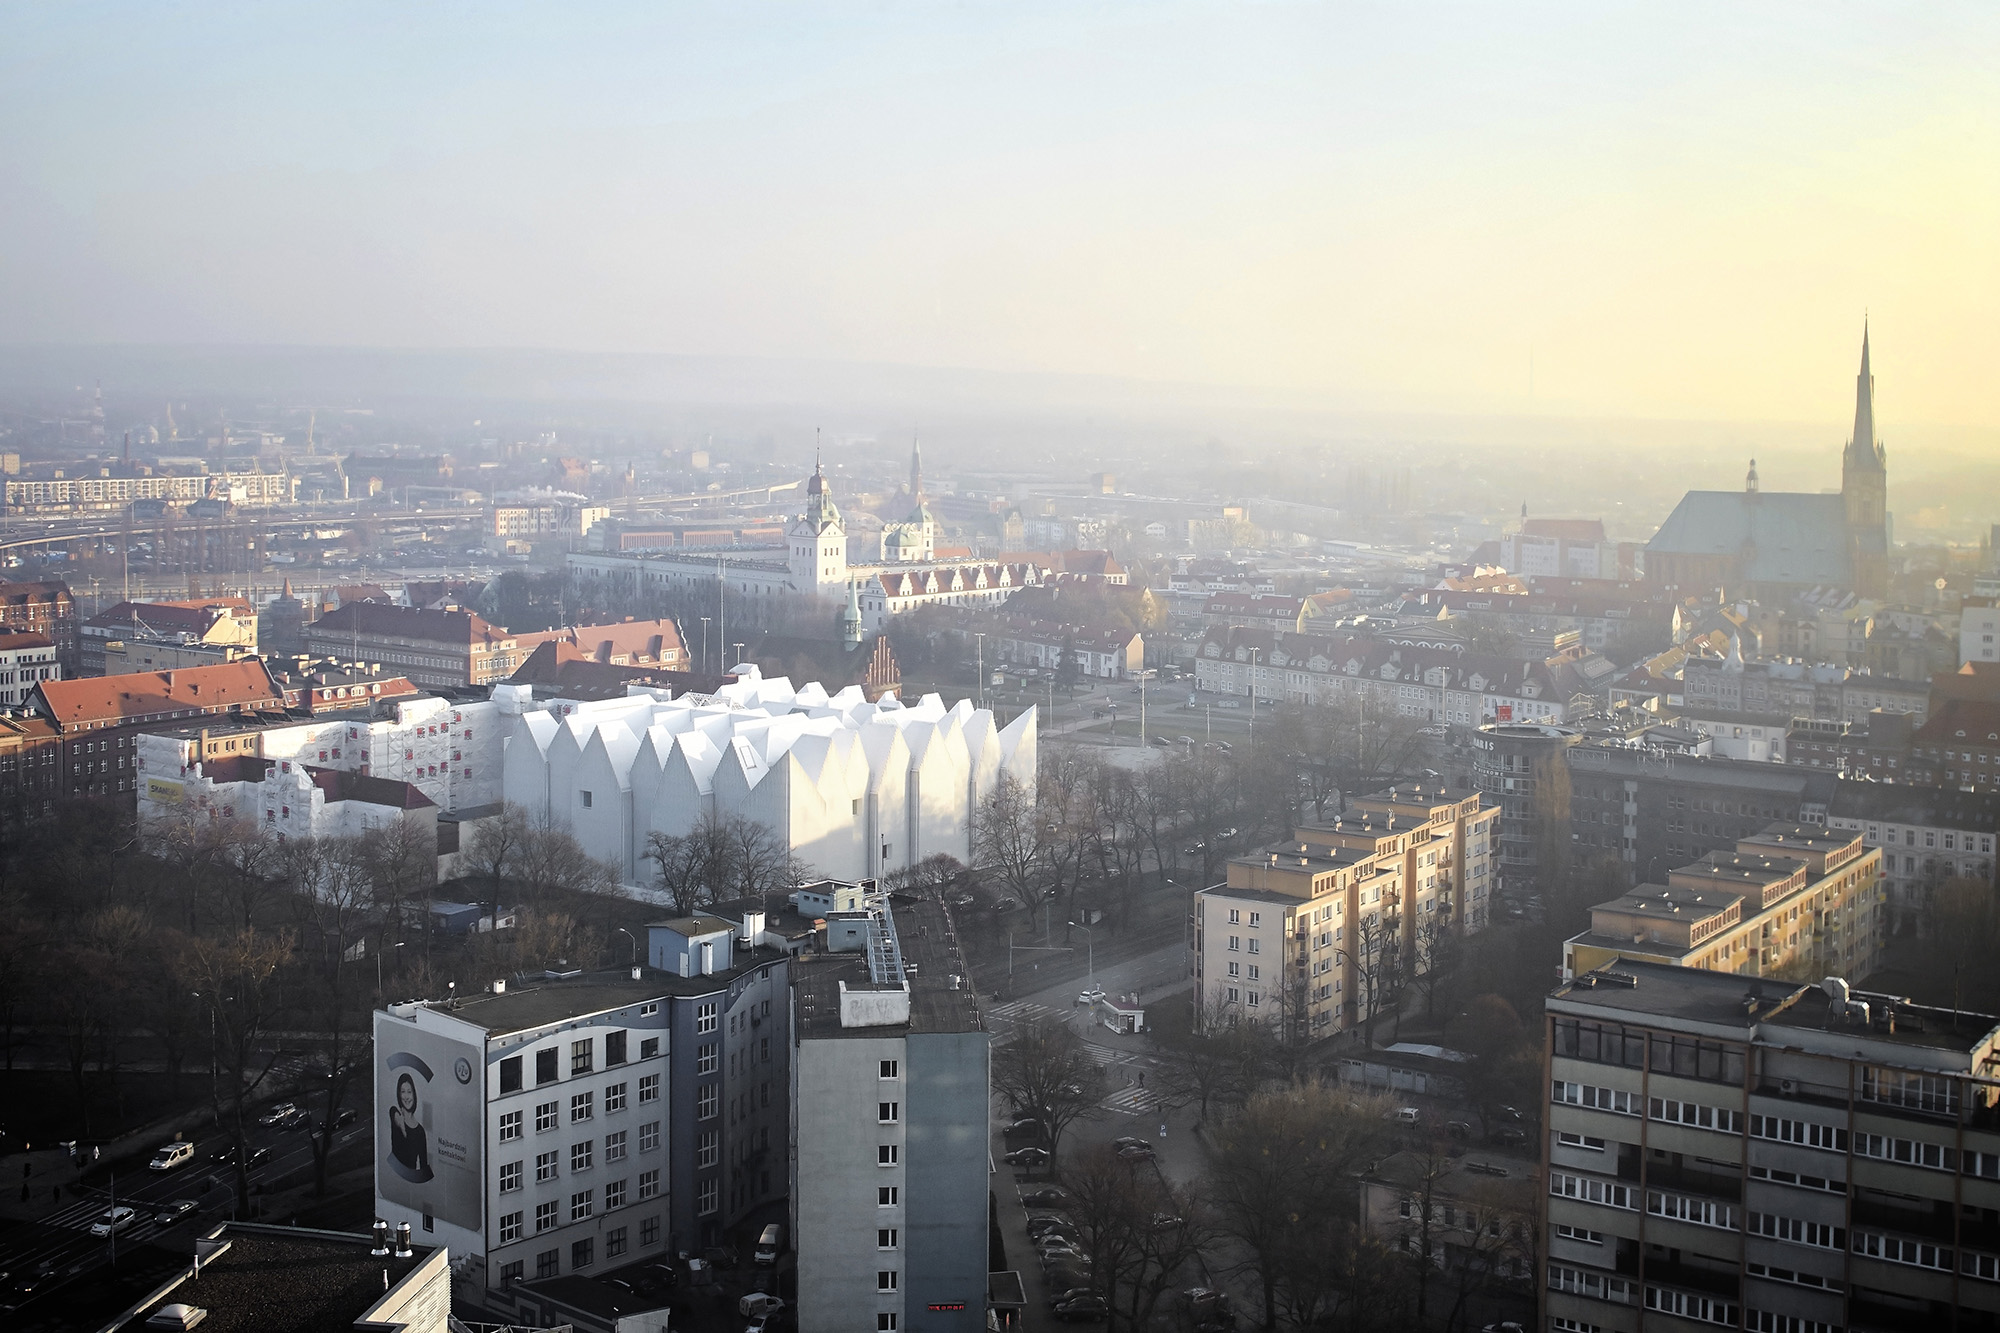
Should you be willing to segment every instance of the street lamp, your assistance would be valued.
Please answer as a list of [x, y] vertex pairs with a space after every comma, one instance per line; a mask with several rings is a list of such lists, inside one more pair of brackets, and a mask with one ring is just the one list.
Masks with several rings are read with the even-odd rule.
[[1094, 978], [1094, 933], [1089, 926], [1080, 924], [1072, 920], [1066, 923], [1072, 928], [1085, 930], [1087, 940], [1087, 967], [1089, 979], [1087, 989], [1093, 992], [1097, 990]]
[[702, 670], [708, 670], [708, 627], [711, 618], [707, 616], [700, 616], [699, 619], [703, 628], [702, 647]]
[[974, 632], [976, 652], [976, 673], [975, 692], [981, 708], [985, 706], [984, 694], [986, 679], [983, 667], [983, 641], [986, 632]]
[[621, 927], [616, 928], [617, 933], [626, 934], [631, 943], [630, 962], [636, 966], [636, 949], [637, 945], [636, 936], [631, 932], [625, 928]]

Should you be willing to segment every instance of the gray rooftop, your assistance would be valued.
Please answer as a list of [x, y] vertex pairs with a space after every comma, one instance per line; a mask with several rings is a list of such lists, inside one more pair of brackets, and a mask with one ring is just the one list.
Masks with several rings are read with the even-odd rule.
[[[867, 955], [863, 952], [811, 953], [793, 963], [798, 1038], [875, 1038], [927, 1033], [973, 1032], [986, 1030], [976, 991], [957, 941], [957, 923], [938, 897], [893, 895], [890, 900], [910, 986], [910, 1019], [908, 1024], [845, 1029], [840, 1025], [840, 992], [843, 981], [851, 991], [872, 986]], [[955, 989], [952, 976], [963, 978]]]
[[1736, 491], [1688, 491], [1646, 546], [1649, 553], [1744, 557], [1744, 578], [1749, 582], [1851, 585], [1846, 504], [1843, 495]]

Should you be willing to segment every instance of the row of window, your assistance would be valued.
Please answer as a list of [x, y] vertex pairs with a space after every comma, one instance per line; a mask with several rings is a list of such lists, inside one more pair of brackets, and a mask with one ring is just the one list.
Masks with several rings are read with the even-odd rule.
[[[569, 1077], [576, 1077], [591, 1074], [595, 1067], [597, 1038], [593, 1036], [571, 1041], [569, 1051]], [[535, 1081], [537, 1087], [559, 1080], [562, 1051], [558, 1044], [535, 1051]], [[628, 1063], [628, 1031], [620, 1029], [606, 1033], [603, 1039], [603, 1064], [606, 1069]], [[524, 1056], [505, 1057], [500, 1063], [500, 1092], [504, 1094], [521, 1090], [524, 1085]], [[657, 1037], [641, 1038], [639, 1046], [639, 1059], [652, 1059], [659, 1055], [661, 1040]], [[657, 1011], [657, 1004], [642, 1008], [642, 1012]], [[658, 1075], [649, 1076], [657, 1089]]]
[[[596, 1140], [583, 1140], [569, 1146], [569, 1170], [573, 1174], [592, 1169], [596, 1156]], [[523, 1188], [525, 1160], [517, 1160], [500, 1165], [498, 1179], [500, 1192], [511, 1192]], [[536, 1182], [543, 1183], [560, 1178], [561, 1150], [551, 1150], [536, 1155]], [[625, 1160], [627, 1153], [627, 1132], [622, 1130], [605, 1135], [603, 1142], [603, 1161], [608, 1164]], [[643, 1153], [655, 1151], [660, 1147], [661, 1121], [652, 1121], [640, 1126], [637, 1151]]]
[[[596, 1262], [595, 1236], [579, 1238], [571, 1244], [571, 1270], [589, 1268]], [[603, 1232], [605, 1256], [610, 1259], [622, 1257], [629, 1249], [629, 1228], [622, 1226]], [[539, 1252], [535, 1257], [536, 1271], [537, 1280], [557, 1276], [560, 1271], [560, 1247]], [[661, 1219], [655, 1216], [639, 1220], [639, 1244], [643, 1249], [660, 1243]], [[499, 1274], [504, 1288], [525, 1278], [524, 1260], [502, 1263]], [[520, 1217], [512, 1215], [517, 1225]]]

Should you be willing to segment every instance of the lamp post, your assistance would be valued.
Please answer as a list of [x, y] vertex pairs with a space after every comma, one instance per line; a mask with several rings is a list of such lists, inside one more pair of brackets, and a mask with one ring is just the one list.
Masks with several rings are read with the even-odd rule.
[[1080, 924], [1072, 920], [1066, 923], [1072, 928], [1085, 930], [1087, 940], [1087, 970], [1089, 979], [1087, 989], [1093, 992], [1097, 990], [1094, 978], [1094, 933], [1091, 927]]
[[631, 943], [630, 962], [636, 966], [636, 949], [637, 945], [636, 936], [624, 927], [616, 927], [617, 933], [626, 934]]
[[986, 632], [974, 632], [976, 655], [976, 675], [975, 692], [981, 708], [985, 708], [984, 692], [986, 685], [986, 678], [983, 668], [983, 640]]
[[[382, 954], [378, 949], [376, 957], [378, 976], [378, 997], [383, 993]], [[405, 942], [397, 942], [393, 946], [394, 950], [405, 947]]]
[[708, 628], [711, 618], [707, 616], [700, 616], [699, 619], [703, 628], [702, 645], [702, 664], [701, 669], [704, 671], [708, 670]]

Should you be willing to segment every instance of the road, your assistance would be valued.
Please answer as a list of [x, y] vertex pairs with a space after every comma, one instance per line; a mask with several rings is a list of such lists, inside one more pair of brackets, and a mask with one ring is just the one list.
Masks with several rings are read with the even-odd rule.
[[[117, 1236], [115, 1244], [128, 1247], [161, 1241], [189, 1245], [192, 1236], [235, 1214], [237, 1169], [216, 1158], [234, 1155], [232, 1138], [213, 1133], [197, 1139], [194, 1160], [169, 1173], [143, 1170], [100, 1183], [51, 1185], [27, 1180], [32, 1195], [28, 1218], [0, 1233], [0, 1273], [7, 1274], [0, 1296], [0, 1312], [22, 1311], [61, 1301], [60, 1289], [85, 1278], [111, 1261], [114, 1241], [90, 1236], [89, 1229], [112, 1204], [135, 1207], [140, 1218]], [[280, 1178], [312, 1163], [309, 1133], [256, 1126], [249, 1135], [251, 1148], [270, 1147], [271, 1158], [250, 1171], [251, 1185]], [[163, 1203], [192, 1198], [200, 1207], [178, 1223], [162, 1226], [154, 1216]], [[373, 1134], [372, 1120], [365, 1114], [335, 1133], [335, 1151]], [[34, 1201], [47, 1205], [38, 1213], [32, 1209]], [[12, 1215], [22, 1217], [22, 1208], [10, 1207]], [[51, 1188], [60, 1188], [60, 1200], [52, 1196]]]

